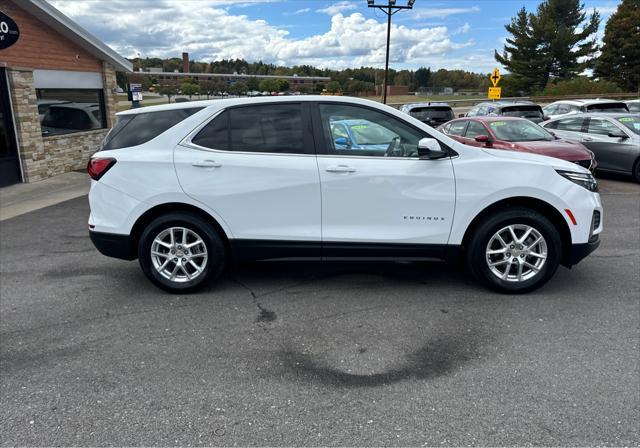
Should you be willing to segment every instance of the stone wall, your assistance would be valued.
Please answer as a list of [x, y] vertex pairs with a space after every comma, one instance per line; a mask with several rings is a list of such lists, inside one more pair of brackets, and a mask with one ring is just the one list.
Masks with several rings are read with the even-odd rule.
[[103, 84], [105, 104], [107, 119], [107, 129], [103, 129], [76, 133], [43, 137], [41, 129], [37, 105], [36, 90], [33, 85], [33, 73], [31, 69], [12, 68], [8, 69], [14, 113], [14, 120], [17, 128], [19, 148], [25, 182], [32, 182], [41, 180], [70, 171], [84, 169], [90, 156], [98, 149], [100, 143], [114, 122], [117, 105], [117, 98], [114, 92], [116, 85], [116, 76], [114, 68], [109, 63], [103, 63]]
[[24, 181], [31, 182], [44, 179], [47, 175], [44, 146], [37, 106], [36, 90], [33, 85], [33, 72], [29, 69], [11, 68], [7, 72], [11, 88], [11, 96], [15, 126], [17, 131], [19, 150], [22, 165]]

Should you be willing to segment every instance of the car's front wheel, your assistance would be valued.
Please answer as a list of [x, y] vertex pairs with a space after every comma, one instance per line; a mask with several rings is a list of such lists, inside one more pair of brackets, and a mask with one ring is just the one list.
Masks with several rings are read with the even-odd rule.
[[225, 248], [222, 240], [212, 226], [200, 217], [189, 213], [171, 213], [157, 218], [148, 225], [141, 235], [138, 246], [138, 256], [140, 264], [144, 273], [156, 286], [173, 293], [186, 293], [194, 291], [210, 280], [217, 278], [223, 272], [225, 257]]
[[495, 290], [505, 293], [524, 293], [539, 288], [551, 278], [559, 266], [562, 248], [561, 238], [556, 228], [545, 216], [531, 209], [514, 207], [488, 217], [479, 224], [471, 238], [466, 255], [467, 264], [474, 276]]

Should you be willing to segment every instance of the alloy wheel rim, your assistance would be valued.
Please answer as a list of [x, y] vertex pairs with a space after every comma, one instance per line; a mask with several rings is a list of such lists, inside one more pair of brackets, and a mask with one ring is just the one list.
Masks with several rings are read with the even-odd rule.
[[486, 262], [493, 275], [501, 280], [511, 282], [522, 282], [532, 279], [540, 273], [546, 262], [548, 251], [546, 240], [538, 230], [528, 225], [522, 224], [514, 224], [502, 228], [495, 233], [489, 241], [486, 248]]
[[152, 263], [157, 272], [163, 277], [173, 282], [182, 283], [191, 281], [202, 275], [206, 267], [208, 260], [207, 248], [202, 238], [193, 230], [183, 227], [171, 227], [162, 231], [154, 238], [150, 252]]

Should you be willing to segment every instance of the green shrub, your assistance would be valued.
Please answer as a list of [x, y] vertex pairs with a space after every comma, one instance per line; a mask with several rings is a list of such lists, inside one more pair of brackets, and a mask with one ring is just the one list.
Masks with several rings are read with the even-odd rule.
[[577, 77], [573, 79], [564, 81], [549, 82], [542, 93], [543, 95], [554, 96], [570, 95], [618, 93], [622, 91], [618, 85], [613, 82], [603, 80], [595, 81], [585, 77]]

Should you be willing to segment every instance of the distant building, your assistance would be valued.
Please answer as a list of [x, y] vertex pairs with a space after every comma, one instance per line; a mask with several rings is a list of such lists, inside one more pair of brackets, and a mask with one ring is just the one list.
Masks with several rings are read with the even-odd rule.
[[234, 73], [230, 74], [204, 73], [193, 73], [189, 72], [189, 57], [188, 53], [183, 53], [182, 58], [182, 72], [165, 72], [148, 69], [148, 72], [135, 72], [130, 75], [130, 81], [133, 83], [143, 83], [143, 81], [153, 79], [159, 84], [174, 84], [178, 86], [182, 83], [185, 78], [193, 78], [199, 82], [204, 81], [221, 81], [227, 85], [231, 85], [237, 82], [242, 82], [246, 83], [250, 78], [255, 78], [259, 81], [266, 79], [282, 79], [288, 81], [291, 90], [300, 90], [303, 86], [312, 92], [317, 84], [325, 84], [331, 81], [330, 77], [299, 76], [251, 75]]
[[85, 168], [90, 155], [97, 151], [100, 143], [112, 125], [117, 108], [116, 87], [116, 71], [131, 72], [131, 63], [68, 18], [44, 0], [0, 0], [0, 94], [0, 186], [21, 182], [33, 182], [70, 171]]
[[[409, 87], [405, 85], [387, 85], [387, 96], [398, 95], [408, 95]], [[382, 95], [383, 91], [383, 85], [376, 85], [376, 95]]]

